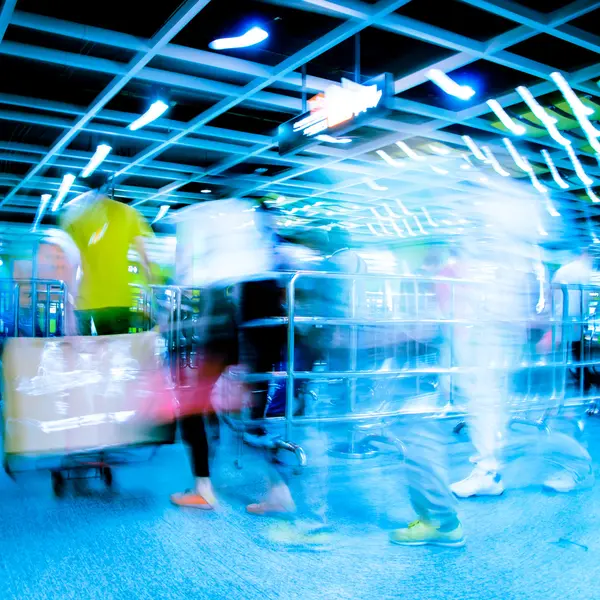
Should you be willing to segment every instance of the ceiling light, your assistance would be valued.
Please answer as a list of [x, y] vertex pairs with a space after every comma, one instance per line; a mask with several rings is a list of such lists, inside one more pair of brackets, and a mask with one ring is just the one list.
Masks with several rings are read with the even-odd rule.
[[364, 179], [365, 183], [374, 191], [387, 191], [388, 189], [387, 187], [378, 185], [376, 182], [370, 179]]
[[170, 205], [164, 204], [166, 205], [161, 205], [159, 211], [156, 216], [152, 223], [156, 223], [160, 220], [166, 215], [170, 208]]
[[541, 153], [545, 160], [549, 168], [553, 178], [557, 185], [562, 189], [569, 189], [569, 184], [563, 180], [547, 150], [543, 149]]
[[109, 145], [105, 144], [99, 144], [94, 154], [83, 171], [81, 175], [84, 178], [86, 178], [93, 173], [96, 169], [105, 159], [111, 151], [112, 149]]
[[436, 173], [442, 175], [446, 175], [450, 172], [448, 170], [432, 165], [430, 165], [431, 169]]
[[414, 160], [421, 161], [426, 158], [416, 153], [408, 144], [403, 141], [397, 141], [396, 144], [402, 151], [406, 153], [408, 157]]
[[422, 207], [422, 211], [426, 218], [426, 219], [430, 226], [434, 227], [438, 227], [438, 224], [435, 223], [431, 217], [428, 211], [425, 207]]
[[571, 142], [560, 133], [556, 126], [557, 120], [548, 114], [544, 109], [537, 101], [529, 90], [524, 86], [518, 86], [516, 90], [539, 120], [543, 123], [551, 137], [560, 144], [566, 147], [570, 146]]
[[553, 217], [560, 217], [560, 214], [556, 209], [548, 197], [546, 203], [546, 208], [549, 214]]
[[70, 174], [65, 174], [61, 183], [56, 197], [52, 207], [52, 211], [55, 212], [59, 209], [64, 198], [69, 191], [75, 180], [75, 175], [68, 173]]
[[470, 86], [458, 84], [445, 73], [438, 69], [431, 69], [426, 73], [426, 77], [448, 94], [463, 100], [467, 100], [476, 94], [475, 92]]
[[212, 193], [212, 190], [208, 189], [202, 189], [201, 192], [203, 194], [208, 194]]
[[336, 138], [330, 135], [326, 134], [316, 135], [316, 139], [322, 142], [337, 144], [347, 144], [352, 142], [352, 138]]
[[409, 216], [412, 214], [405, 206], [400, 199], [396, 199], [396, 203], [405, 215]]
[[586, 191], [588, 196], [593, 203], [599, 203], [600, 199], [594, 192], [590, 187], [586, 187]]
[[140, 129], [163, 115], [169, 107], [165, 102], [158, 100], [153, 103], [144, 114], [143, 114], [128, 126], [130, 130], [135, 131]]
[[486, 158], [477, 145], [469, 136], [463, 134], [462, 138], [475, 157], [479, 160], [485, 162]]
[[540, 182], [532, 168], [531, 168], [529, 172], [529, 176], [532, 184], [535, 189], [539, 192], [543, 194], [547, 193], [548, 189]]
[[408, 219], [403, 219], [403, 222], [406, 229], [409, 234], [409, 235], [413, 237], [417, 235], [412, 229], [409, 224], [407, 220]]
[[489, 147], [483, 145], [482, 149], [488, 161], [492, 166], [496, 173], [504, 177], [510, 176], [510, 173], [503, 169]]
[[510, 131], [516, 135], [522, 135], [526, 133], [526, 128], [522, 125], [515, 123], [511, 117], [507, 114], [504, 108], [500, 105], [498, 101], [494, 99], [491, 99], [486, 102], [504, 125]]
[[377, 150], [376, 153], [388, 164], [393, 167], [403, 167], [404, 163], [395, 159], [388, 154], [388, 153], [383, 150]]
[[509, 138], [503, 138], [503, 141], [515, 163], [520, 169], [527, 173], [531, 170], [531, 167], [524, 157], [521, 156]]
[[367, 224], [367, 226], [371, 232], [372, 233], [376, 236], [381, 237], [382, 234], [378, 233], [372, 224]]
[[39, 223], [42, 219], [48, 204], [52, 196], [51, 194], [43, 194], [41, 197], [41, 201], [39, 206], [37, 212], [32, 228], [32, 232], [36, 230]]
[[253, 27], [241, 36], [217, 39], [209, 44], [209, 48], [216, 50], [222, 50], [248, 47], [253, 46], [262, 42], [269, 37], [269, 34], [264, 30], [259, 27]]
[[268, 169], [264, 167], [260, 167], [256, 169], [255, 170], [254, 172], [258, 174], [263, 174], [268, 172]]
[[447, 148], [443, 146], [435, 144], [429, 144], [428, 146], [433, 153], [443, 156], [450, 154], [450, 150]]
[[570, 145], [565, 148], [573, 165], [577, 175], [581, 182], [587, 187], [588, 187], [594, 184], [594, 180], [589, 177], [585, 171], [576, 154], [572, 147]]

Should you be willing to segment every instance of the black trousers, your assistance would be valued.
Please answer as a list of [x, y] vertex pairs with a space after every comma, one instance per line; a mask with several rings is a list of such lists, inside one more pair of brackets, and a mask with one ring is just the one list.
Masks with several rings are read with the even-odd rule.
[[[191, 410], [186, 410], [182, 404], [183, 415], [180, 419], [180, 428], [182, 439], [189, 449], [192, 470], [194, 477], [210, 477], [210, 450], [206, 427], [207, 421], [218, 428], [218, 419], [213, 410], [210, 410], [210, 394], [220, 377], [228, 367], [237, 363], [239, 359], [239, 354], [234, 309], [225, 289], [212, 289], [207, 292], [205, 315], [217, 318], [218, 325], [209, 326], [201, 333], [203, 340], [201, 347], [196, 348], [198, 360], [195, 369], [195, 394], [198, 402], [192, 402]], [[203, 410], [193, 411], [194, 406]]]

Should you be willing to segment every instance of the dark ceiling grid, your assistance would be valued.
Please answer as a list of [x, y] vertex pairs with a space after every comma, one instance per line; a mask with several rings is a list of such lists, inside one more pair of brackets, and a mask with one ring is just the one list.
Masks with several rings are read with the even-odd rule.
[[[21, 205], [34, 213], [40, 193], [58, 189], [57, 169], [82, 168], [90, 157], [84, 137], [106, 136], [117, 141], [104, 167], [123, 176], [116, 192], [153, 215], [159, 203], [169, 202], [179, 206], [207, 199], [202, 194], [186, 192], [195, 181], [216, 187], [216, 194], [256, 195], [266, 190], [301, 198], [339, 199], [345, 197], [365, 201], [375, 194], [365, 186], [365, 178], [405, 183], [402, 194], [419, 194], [419, 173], [390, 170], [372, 151], [389, 148], [394, 141], [427, 138], [466, 152], [462, 136], [447, 130], [462, 125], [478, 131], [501, 160], [509, 160], [501, 142], [502, 132], [489, 120], [488, 93], [479, 94], [474, 105], [426, 104], [410, 97], [410, 92], [426, 83], [425, 72], [434, 65], [448, 73], [481, 69], [484, 77], [486, 64], [510, 70], [527, 81], [538, 81], [529, 88], [536, 97], [557, 90], [548, 77], [559, 65], [576, 91], [593, 99], [600, 97], [598, 60], [594, 60], [600, 50], [600, 38], [584, 28], [585, 17], [600, 9], [600, 2], [583, 0], [555, 3], [556, 9], [543, 12], [506, 0], [452, 0], [453, 19], [428, 19], [425, 0], [372, 3], [345, 1], [266, 0], [276, 12], [286, 10], [286, 28], [295, 10], [330, 19], [319, 26], [342, 24], [325, 34], [320, 49], [313, 42], [284, 60], [260, 64], [261, 54], [222, 54], [169, 42], [189, 39], [190, 21], [208, 2], [187, 2], [151, 41], [137, 36], [139, 32], [114, 31], [53, 18], [57, 13], [47, 9], [45, 15], [36, 14], [36, 0], [23, 0], [23, 4], [5, 1], [0, 14], [0, 35], [9, 30], [8, 40], [0, 44], [0, 60], [13, 55], [30, 64], [65, 64], [74, 70], [73, 85], [77, 86], [77, 73], [114, 77], [113, 82], [90, 107], [57, 101], [48, 102], [40, 86], [39, 97], [18, 95], [0, 87], [0, 122], [14, 121], [55, 130], [59, 139], [50, 147], [0, 137], [0, 159], [16, 166], [0, 184], [0, 205], [5, 211]], [[300, 112], [301, 76], [297, 69], [364, 29], [367, 41], [375, 29], [398, 36], [443, 50], [445, 55], [432, 65], [428, 52], [421, 62], [416, 52], [412, 73], [398, 63], [395, 109], [399, 115], [415, 115], [417, 122], [389, 117], [371, 125], [370, 138], [344, 149], [322, 144], [292, 157], [279, 157], [270, 131], [244, 131], [244, 112], [271, 115], [274, 125]], [[130, 101], [126, 110], [117, 110], [125, 89], [140, 82], [146, 87], [161, 86], [190, 100], [185, 114], [193, 114], [193, 97], [213, 99], [213, 106], [199, 110], [200, 115], [185, 122], [168, 115], [144, 130], [132, 133], [125, 126], [137, 116]], [[572, 62], [547, 65], [543, 54], [530, 55], [536, 39], [556, 39], [567, 48], [577, 46]], [[19, 32], [45, 32], [47, 38], [86, 40], [85, 55], [53, 48], [19, 41]], [[561, 148], [547, 135], [540, 139], [527, 136], [513, 139], [546, 147], [562, 172], [573, 173], [573, 167]], [[172, 64], [198, 65], [199, 76], [156, 68], [150, 62], [155, 56]], [[466, 27], [460, 15], [461, 5], [472, 14], [490, 15], [490, 22], [481, 28]], [[522, 103], [510, 84], [498, 98], [507, 110]], [[319, 91], [335, 81], [309, 75], [306, 81], [308, 93]], [[263, 174], [234, 172], [236, 166], [260, 161], [268, 170]], [[533, 162], [541, 163], [539, 152], [523, 144], [518, 149]], [[467, 188], [458, 180], [432, 184], [459, 191]], [[186, 154], [211, 156], [215, 163], [184, 159]], [[284, 56], [290, 53], [280, 35], [276, 54]], [[598, 162], [585, 165], [591, 176], [600, 176]], [[236, 105], [242, 117], [225, 120]], [[219, 0], [212, 0], [208, 7], [218, 16]], [[23, 165], [30, 165], [30, 171], [23, 177]], [[560, 60], [570, 60], [566, 50]]]

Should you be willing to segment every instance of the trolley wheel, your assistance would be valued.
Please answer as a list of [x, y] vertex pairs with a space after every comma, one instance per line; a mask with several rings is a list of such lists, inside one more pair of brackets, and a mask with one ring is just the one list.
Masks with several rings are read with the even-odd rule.
[[55, 496], [59, 498], [63, 497], [65, 493], [66, 481], [63, 475], [60, 471], [51, 471], [51, 477], [52, 489]]
[[463, 421], [464, 422], [460, 422], [454, 427], [453, 432], [453, 433], [458, 435], [459, 434], [467, 427], [467, 423]]
[[113, 475], [112, 470], [111, 468], [106, 466], [107, 467], [101, 467], [100, 474], [100, 476], [102, 480], [108, 488], [112, 488], [113, 482]]

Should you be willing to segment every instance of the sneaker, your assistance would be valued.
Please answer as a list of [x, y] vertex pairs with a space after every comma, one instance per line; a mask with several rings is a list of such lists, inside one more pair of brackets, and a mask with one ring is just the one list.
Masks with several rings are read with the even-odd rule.
[[573, 491], [578, 488], [583, 486], [586, 482], [590, 482], [592, 479], [592, 473], [591, 469], [583, 478], [570, 471], [565, 470], [557, 473], [544, 481], [543, 487], [554, 492], [561, 493], [567, 493]]
[[406, 528], [396, 530], [390, 533], [390, 542], [398, 545], [413, 546], [430, 545], [452, 547], [460, 547], [464, 546], [466, 541], [461, 524], [459, 523], [456, 528], [450, 531], [441, 531], [434, 526], [419, 520], [413, 522]]
[[201, 495], [189, 489], [188, 491], [171, 495], [171, 502], [176, 505], [182, 507], [196, 508], [203, 510], [212, 510], [213, 506]]
[[476, 496], [497, 496], [502, 495], [505, 489], [501, 477], [498, 473], [494, 472], [484, 471], [476, 467], [467, 478], [455, 483], [450, 486], [451, 491], [459, 498], [466, 498]]

